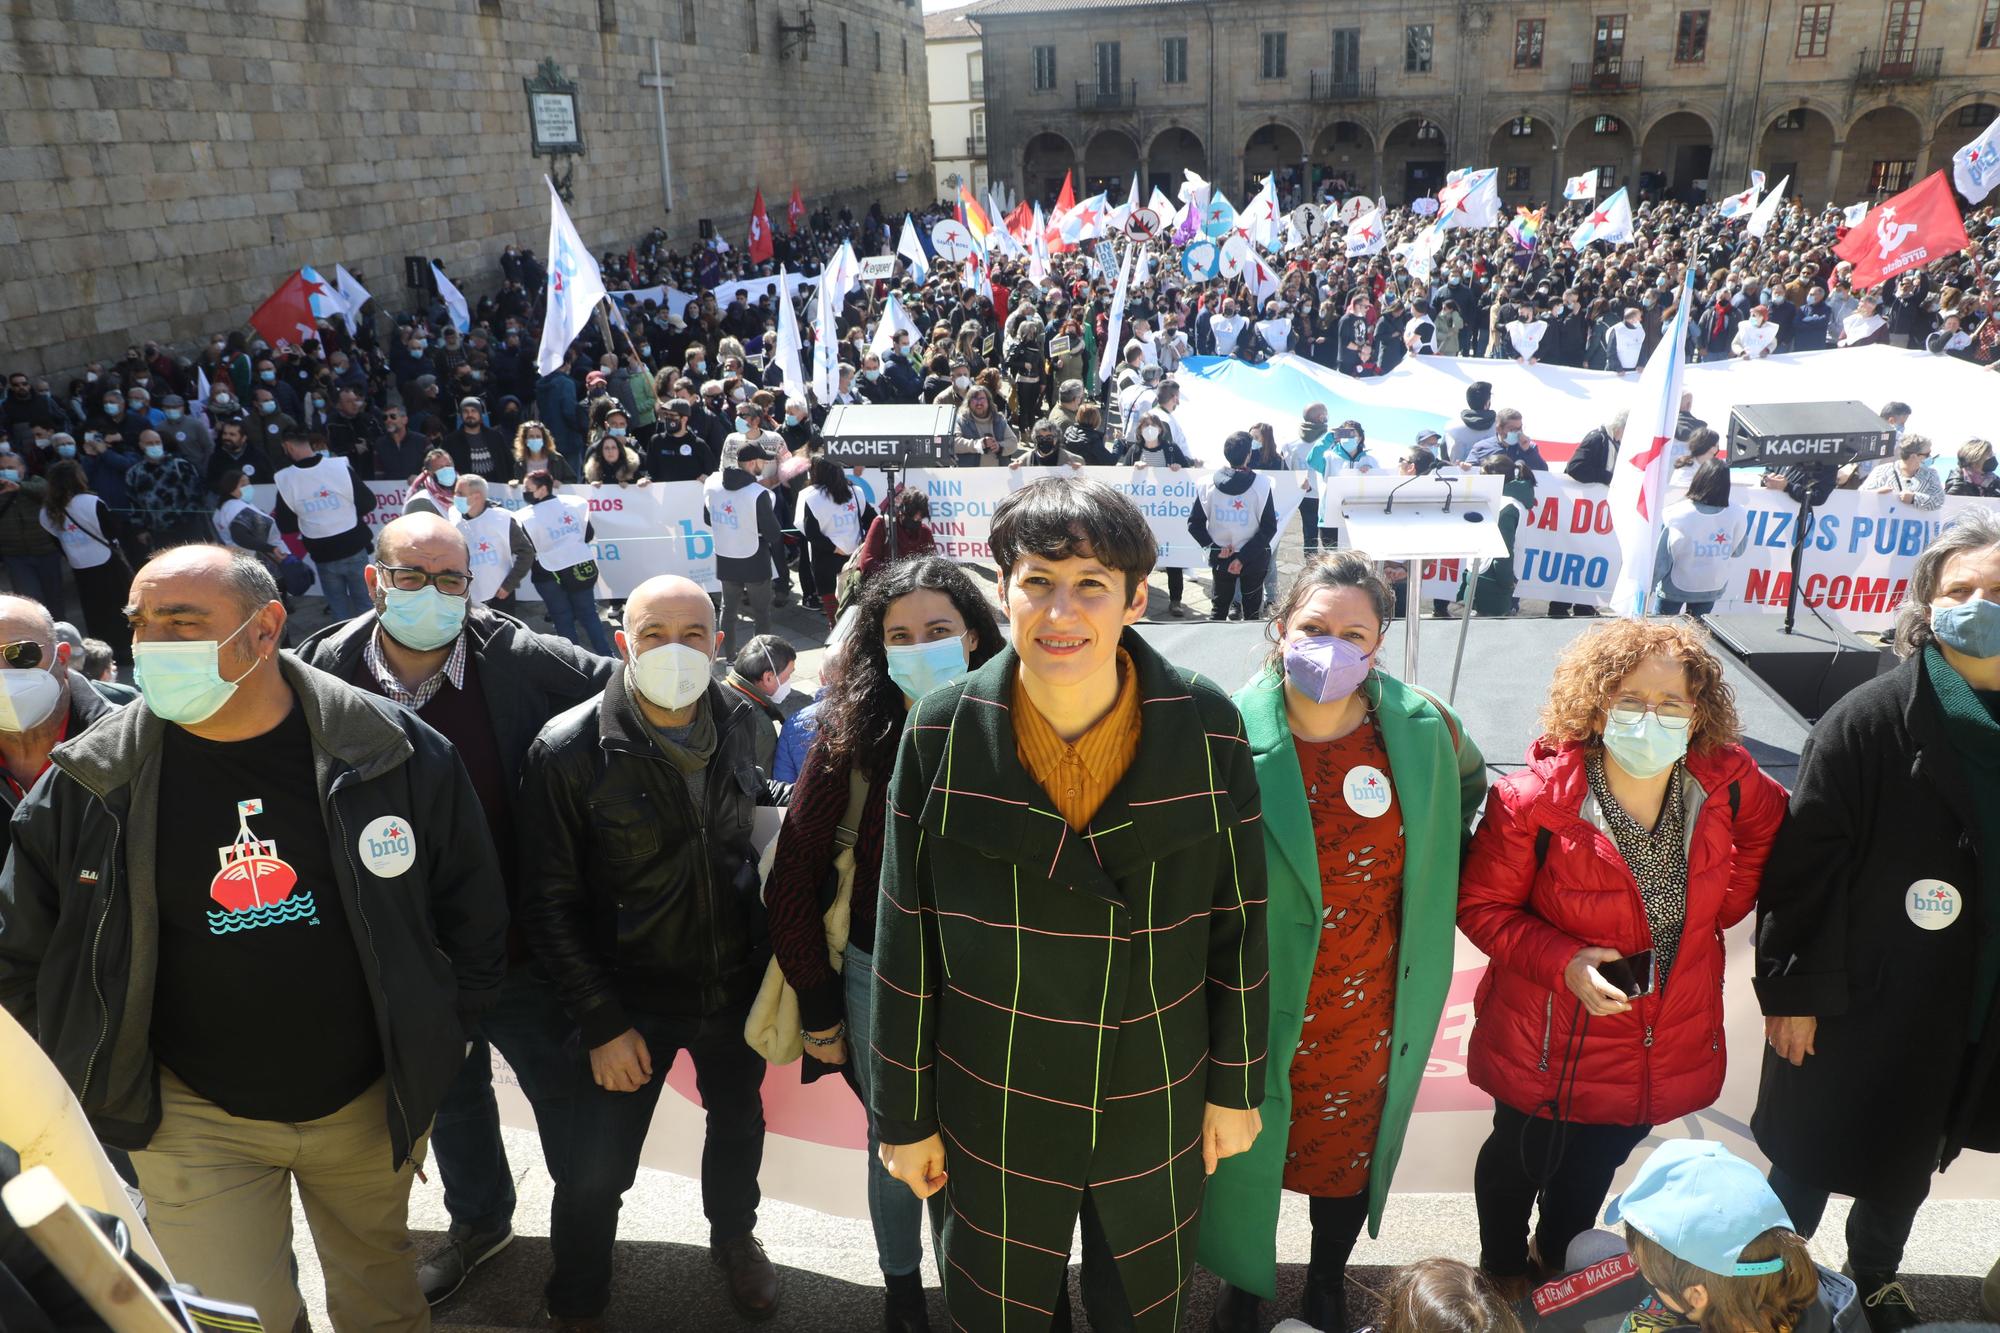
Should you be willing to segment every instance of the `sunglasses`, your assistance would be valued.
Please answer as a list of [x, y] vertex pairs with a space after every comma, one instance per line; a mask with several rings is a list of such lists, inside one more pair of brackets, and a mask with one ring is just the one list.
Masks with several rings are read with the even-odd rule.
[[45, 655], [41, 644], [32, 640], [21, 640], [0, 645], [0, 661], [9, 669], [31, 669], [41, 666]]

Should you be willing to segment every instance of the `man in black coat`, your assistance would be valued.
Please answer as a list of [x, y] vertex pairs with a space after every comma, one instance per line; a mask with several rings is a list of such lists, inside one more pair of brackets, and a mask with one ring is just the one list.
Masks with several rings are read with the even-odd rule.
[[1894, 642], [1904, 664], [1846, 694], [1818, 724], [1804, 747], [1789, 816], [1766, 864], [1758, 898], [1756, 987], [1769, 1041], [1752, 1126], [1759, 1146], [1773, 1162], [1771, 1181], [1801, 1235], [1813, 1235], [1831, 1190], [1856, 1198], [1847, 1225], [1849, 1261], [1875, 1331], [1923, 1323], [1896, 1276], [1913, 1222], [1936, 1170], [1947, 1169], [1964, 1149], [2000, 1152], [2000, 816], [1991, 795], [2000, 781], [2000, 730], [1983, 700], [2000, 690], [2000, 521], [1978, 509], [1946, 531], [1917, 558]]
[[[1608, 485], [1612, 479], [1611, 469], [1626, 422], [1627, 413], [1621, 411], [1606, 424], [1587, 432], [1563, 470], [1570, 479], [1585, 484]], [[1592, 617], [1599, 613], [1591, 604], [1551, 601], [1549, 609], [1549, 618]]]
[[445, 437], [444, 446], [452, 456], [454, 466], [461, 475], [479, 475], [489, 482], [503, 485], [514, 478], [514, 461], [511, 440], [485, 423], [485, 406], [479, 398], [467, 395], [458, 404], [458, 428]]
[[1550, 329], [1542, 347], [1540, 361], [1568, 367], [1582, 367], [1589, 338], [1589, 319], [1583, 309], [1579, 292], [1573, 288], [1566, 292], [1561, 310], [1550, 321]]
[[[595, 696], [610, 679], [616, 664], [470, 601], [470, 587], [430, 599], [427, 584], [410, 594], [398, 586], [422, 576], [451, 582], [471, 569], [467, 540], [454, 524], [432, 514], [407, 515], [382, 527], [367, 577], [374, 610], [322, 630], [301, 645], [300, 658], [359, 688], [410, 708], [453, 744], [472, 778], [509, 891], [510, 908], [518, 916], [517, 831], [532, 827], [537, 813], [519, 808], [516, 798], [524, 757], [540, 729], [554, 715]], [[417, 1278], [430, 1305], [453, 1295], [472, 1269], [511, 1242], [515, 1194], [492, 1088], [491, 1043], [499, 1047], [531, 1103], [550, 1175], [561, 1178], [574, 1073], [563, 1049], [569, 1028], [549, 984], [529, 967], [525, 941], [511, 938], [507, 979], [439, 1107], [432, 1140], [452, 1222], [445, 1243], [420, 1265]], [[419, 614], [431, 605], [446, 609], [439, 617]]]
[[534, 743], [524, 765], [521, 803], [537, 812], [535, 835], [524, 848], [523, 928], [589, 1053], [573, 1114], [567, 1177], [556, 1180], [549, 1310], [556, 1320], [595, 1320], [608, 1304], [619, 1199], [635, 1178], [641, 1148], [670, 1066], [682, 1048], [691, 1055], [707, 1113], [702, 1189], [713, 1260], [726, 1271], [732, 1301], [746, 1316], [769, 1317], [778, 1307], [776, 1272], [754, 1236], [764, 1129], [760, 1088], [766, 1065], [744, 1040], [744, 1023], [770, 954], [758, 901], [757, 854], [750, 837], [755, 807], [783, 804], [790, 789], [767, 782], [755, 767], [755, 728], [764, 724], [746, 700], [710, 679], [720, 638], [708, 594], [686, 578], [659, 575], [632, 591], [616, 641], [625, 663], [598, 696], [552, 719]]

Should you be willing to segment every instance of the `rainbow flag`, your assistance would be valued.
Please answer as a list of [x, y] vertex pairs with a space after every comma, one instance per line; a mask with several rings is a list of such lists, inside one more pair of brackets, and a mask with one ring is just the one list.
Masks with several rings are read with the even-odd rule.
[[965, 186], [961, 186], [959, 191], [961, 211], [961, 219], [976, 241], [983, 242], [986, 236], [993, 228], [988, 216]]
[[1521, 248], [1531, 250], [1537, 247], [1545, 210], [1541, 209], [1530, 211], [1524, 206], [1517, 206], [1516, 216], [1507, 226], [1505, 234]]

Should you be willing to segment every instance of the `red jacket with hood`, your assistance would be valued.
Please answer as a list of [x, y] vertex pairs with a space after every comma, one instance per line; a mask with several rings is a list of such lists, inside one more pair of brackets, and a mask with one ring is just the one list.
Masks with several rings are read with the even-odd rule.
[[1664, 989], [1637, 1000], [1627, 1014], [1590, 1018], [1564, 981], [1564, 970], [1580, 949], [1602, 945], [1628, 956], [1654, 945], [1635, 879], [1612, 840], [1583, 813], [1590, 797], [1583, 744], [1535, 743], [1527, 767], [1493, 785], [1463, 873], [1457, 925], [1491, 960], [1475, 999], [1477, 1022], [1470, 1044], [1469, 1077], [1475, 1085], [1516, 1110], [1585, 1124], [1656, 1125], [1707, 1107], [1718, 1097], [1725, 1075], [1722, 932], [1752, 911], [1765, 859], [1787, 810], [1787, 793], [1737, 744], [1687, 758], [1688, 892], [1683, 938]]

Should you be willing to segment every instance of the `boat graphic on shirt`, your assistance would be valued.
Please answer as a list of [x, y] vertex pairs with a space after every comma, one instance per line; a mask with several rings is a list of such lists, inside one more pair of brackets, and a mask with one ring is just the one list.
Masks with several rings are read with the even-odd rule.
[[240, 829], [234, 842], [217, 850], [220, 868], [211, 883], [210, 896], [220, 909], [207, 912], [210, 933], [218, 936], [268, 926], [315, 918], [316, 908], [311, 891], [298, 892], [298, 876], [293, 867], [279, 856], [274, 840], [258, 838], [249, 827], [250, 818], [263, 812], [260, 797], [237, 802]]

